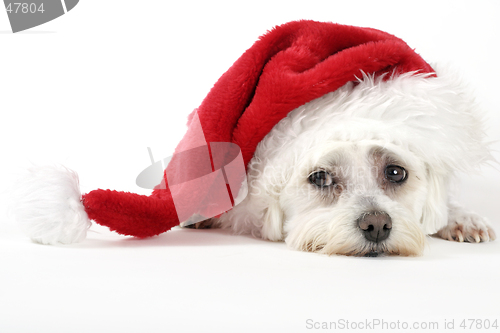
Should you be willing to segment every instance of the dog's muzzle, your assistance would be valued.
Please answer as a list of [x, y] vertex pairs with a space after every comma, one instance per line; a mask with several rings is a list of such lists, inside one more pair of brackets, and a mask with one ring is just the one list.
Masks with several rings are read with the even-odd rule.
[[392, 221], [390, 217], [387, 213], [379, 211], [372, 211], [363, 214], [357, 219], [358, 226], [362, 231], [366, 239], [369, 241], [377, 243], [381, 242], [389, 237], [390, 232], [392, 228]]

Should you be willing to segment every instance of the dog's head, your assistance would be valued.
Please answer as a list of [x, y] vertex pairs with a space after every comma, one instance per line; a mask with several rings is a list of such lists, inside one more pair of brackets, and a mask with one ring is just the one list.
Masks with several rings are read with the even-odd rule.
[[423, 251], [426, 234], [434, 233], [447, 223], [448, 182], [451, 176], [456, 170], [468, 170], [476, 164], [488, 159], [489, 154], [483, 142], [483, 134], [475, 105], [466, 88], [454, 77], [438, 73], [437, 79], [426, 75], [405, 75], [389, 79], [365, 77], [356, 84], [351, 84], [295, 110], [277, 125], [260, 144], [249, 166], [249, 196], [246, 211], [252, 211], [261, 221], [261, 237], [273, 240], [284, 240], [292, 248], [329, 254], [364, 255], [392, 254], [417, 255]]

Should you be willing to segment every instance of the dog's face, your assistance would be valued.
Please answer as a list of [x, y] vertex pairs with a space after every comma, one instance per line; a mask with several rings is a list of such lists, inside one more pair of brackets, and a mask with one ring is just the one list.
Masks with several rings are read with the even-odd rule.
[[282, 240], [295, 249], [331, 254], [370, 256], [381, 254], [419, 255], [423, 252], [426, 235], [435, 233], [448, 224], [448, 183], [454, 172], [461, 170], [471, 170], [479, 163], [488, 159], [489, 153], [483, 142], [482, 126], [473, 99], [455, 77], [437, 73], [439, 77], [431, 78], [421, 75], [403, 75], [386, 81], [367, 77], [356, 84], [350, 84], [294, 110], [284, 119], [280, 121], [259, 145], [248, 167], [248, 196], [222, 219], [222, 224], [229, 223], [236, 232], [248, 232], [263, 238], [277, 241]]
[[421, 253], [424, 245], [424, 234], [421, 224], [428, 194], [428, 174], [425, 164], [409, 152], [403, 150], [396, 146], [383, 146], [371, 141], [354, 142], [332, 142], [311, 151], [307, 151], [279, 195], [279, 202], [284, 215], [283, 231], [286, 236], [285, 240], [292, 248], [329, 254], [364, 255], [377, 255], [383, 253], [413, 255]]

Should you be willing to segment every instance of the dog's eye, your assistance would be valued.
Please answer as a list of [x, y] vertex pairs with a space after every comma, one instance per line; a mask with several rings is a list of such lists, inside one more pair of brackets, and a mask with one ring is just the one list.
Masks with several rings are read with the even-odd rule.
[[400, 183], [406, 180], [407, 176], [407, 174], [406, 170], [402, 167], [395, 165], [390, 165], [386, 167], [385, 172], [385, 178], [391, 182], [396, 183]]
[[312, 173], [308, 178], [310, 183], [319, 187], [325, 187], [330, 186], [334, 184], [332, 176], [327, 172], [323, 171], [319, 171]]

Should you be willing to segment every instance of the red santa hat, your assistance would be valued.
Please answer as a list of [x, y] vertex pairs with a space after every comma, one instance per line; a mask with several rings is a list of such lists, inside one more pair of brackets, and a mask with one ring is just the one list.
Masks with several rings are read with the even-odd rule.
[[[195, 213], [202, 218], [215, 216], [227, 208], [227, 199], [225, 205], [210, 205], [210, 201], [220, 201], [220, 193], [230, 190], [235, 198], [240, 186], [229, 188], [228, 171], [216, 175], [216, 171], [231, 161], [246, 166], [252, 157], [258, 144], [282, 118], [295, 108], [335, 90], [349, 82], [357, 80], [365, 74], [379, 75], [386, 73], [393, 75], [410, 72], [433, 73], [433, 69], [401, 39], [379, 30], [312, 21], [295, 21], [274, 28], [260, 38], [220, 78], [194, 113], [190, 116], [187, 133], [177, 147], [174, 157], [166, 169], [163, 181], [150, 196], [99, 189], [80, 196], [77, 186], [77, 176], [69, 170], [64, 175], [57, 171], [41, 168], [33, 170], [34, 176], [45, 181], [39, 182], [31, 181], [27, 184], [28, 198], [18, 204], [16, 211], [18, 220], [25, 225], [33, 240], [43, 243], [69, 243], [83, 239], [91, 220], [121, 234], [142, 237], [154, 236], [167, 231], [181, 222], [186, 218], [179, 219], [179, 206], [199, 205], [200, 200], [208, 204]], [[217, 147], [215, 143], [231, 143], [220, 150], [222, 158], [216, 158], [214, 152]], [[236, 174], [233, 179], [235, 183], [242, 183], [241, 174]], [[174, 202], [172, 187], [176, 186], [176, 198], [183, 198]], [[224, 187], [215, 178], [225, 176]], [[205, 177], [202, 187], [196, 175]], [[56, 202], [52, 196], [59, 196], [62, 202]], [[59, 182], [60, 186], [54, 186], [53, 182]], [[44, 197], [52, 203], [43, 202]], [[207, 188], [212, 190], [207, 197]], [[199, 186], [206, 190], [199, 191]], [[230, 204], [235, 204], [232, 198]]]

